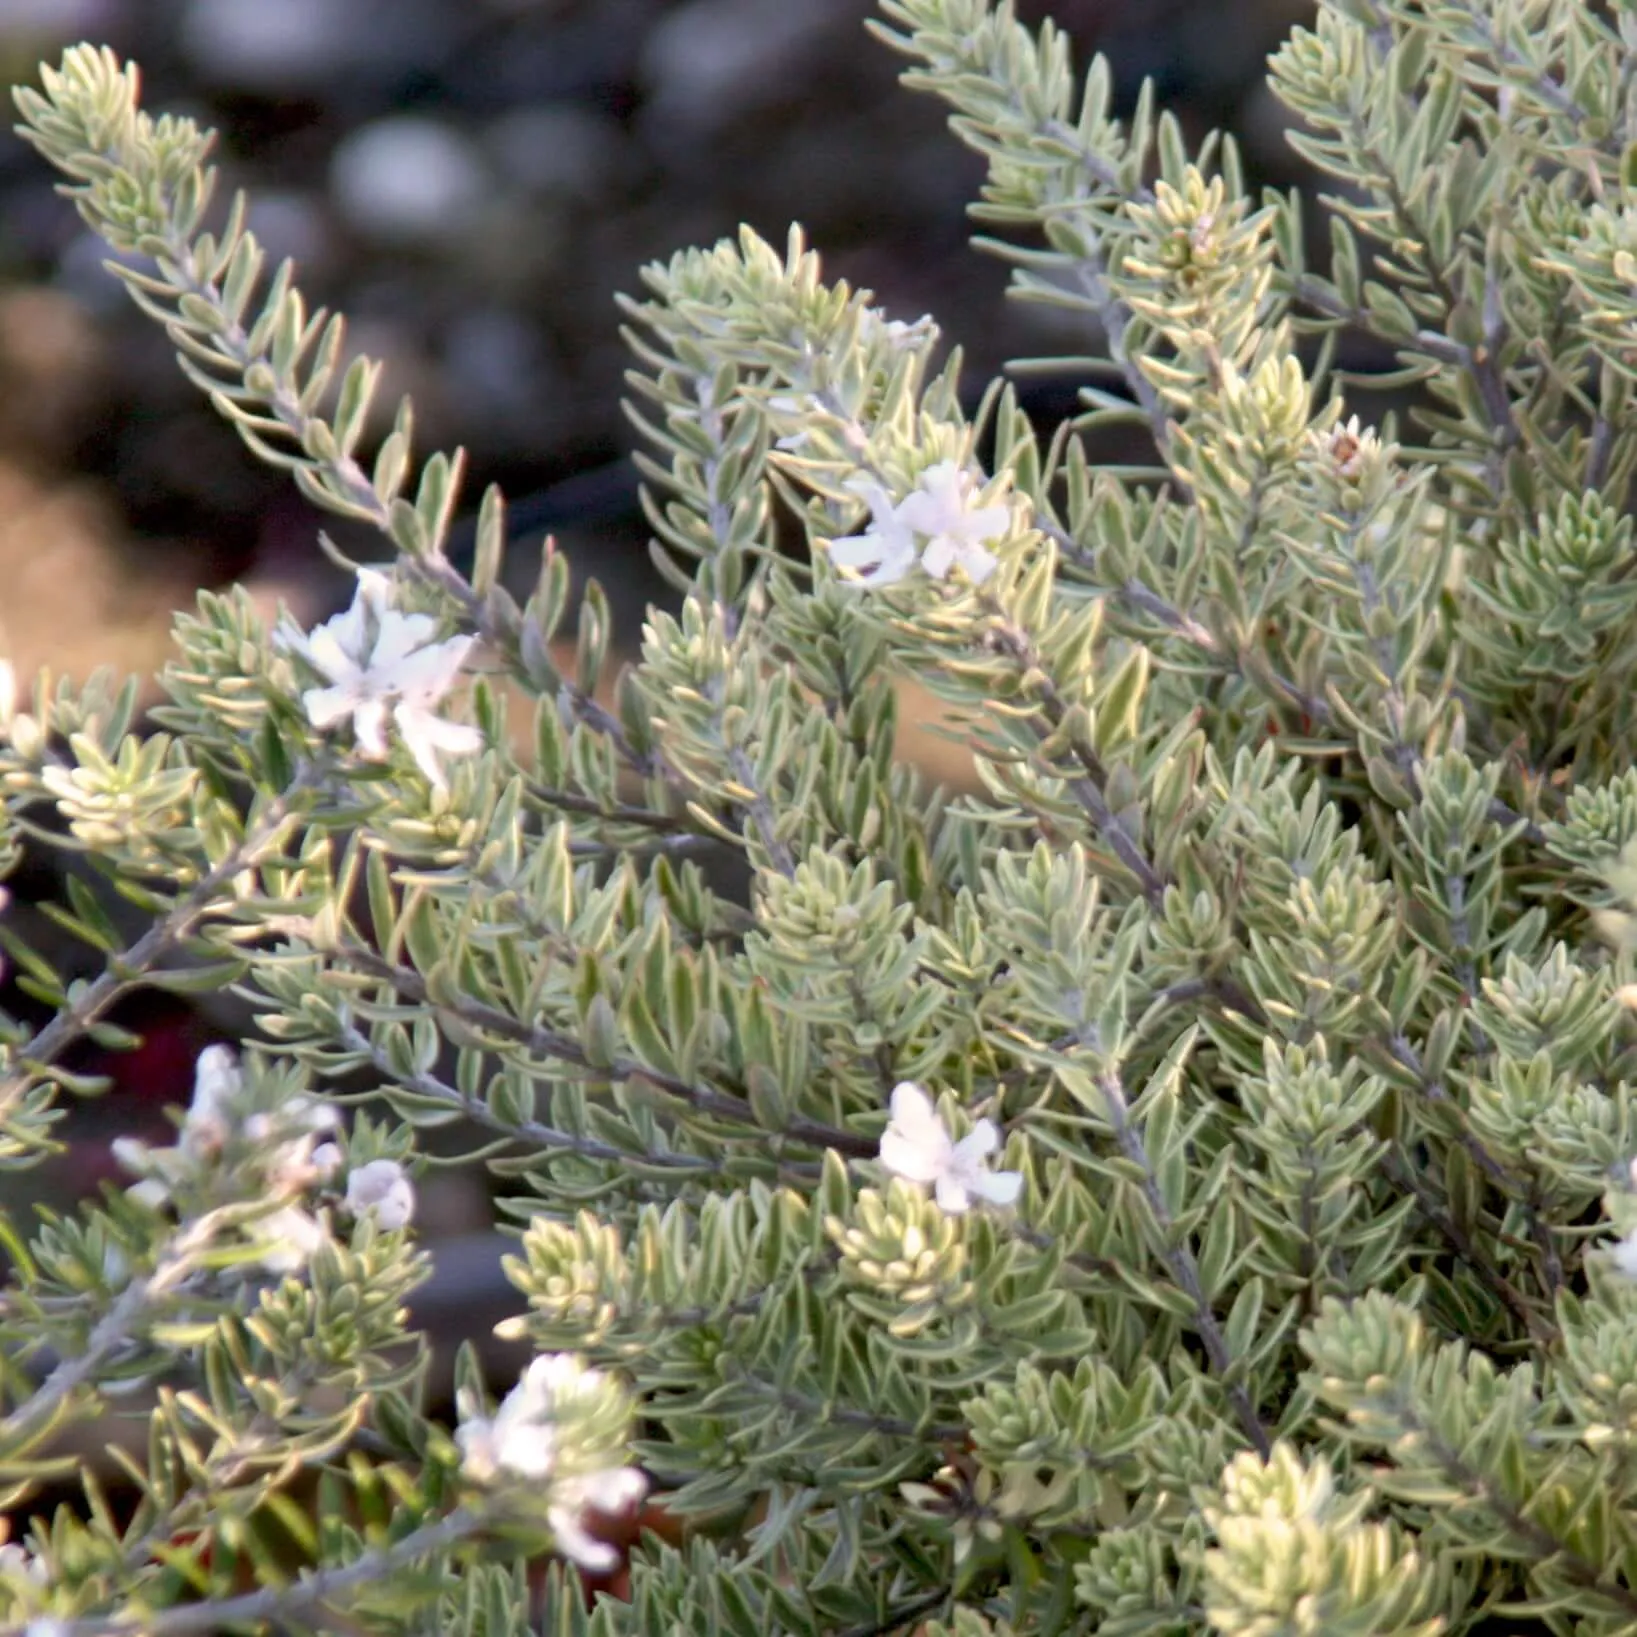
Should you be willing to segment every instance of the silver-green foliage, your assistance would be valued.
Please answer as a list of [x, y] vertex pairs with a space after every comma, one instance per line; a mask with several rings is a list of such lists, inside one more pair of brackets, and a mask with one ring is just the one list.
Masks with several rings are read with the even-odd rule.
[[[66, 1430], [162, 1379], [145, 1448], [121, 1457], [140, 1506], [35, 1522], [49, 1587], [0, 1562], [0, 1631], [49, 1612], [72, 1630], [204, 1631], [230, 1619], [374, 1631], [525, 1630], [611, 1633], [1416, 1633], [1637, 1630], [1637, 1293], [1607, 1245], [1635, 1226], [1630, 848], [1637, 844], [1637, 575], [1629, 513], [1637, 431], [1637, 22], [1584, 0], [1329, 0], [1272, 60], [1272, 86], [1325, 177], [1329, 254], [1310, 268], [1311, 202], [1249, 193], [1230, 139], [1189, 147], [1148, 93], [1118, 122], [1105, 63], [1076, 78], [1062, 35], [989, 0], [882, 0], [882, 36], [990, 165], [981, 205], [1023, 297], [1065, 307], [1085, 331], [1086, 415], [1042, 441], [1003, 385], [969, 424], [930, 325], [893, 325], [792, 238], [785, 254], [750, 234], [651, 268], [626, 310], [657, 560], [684, 598], [607, 691], [608, 608], [591, 587], [566, 662], [567, 566], [548, 549], [526, 603], [500, 584], [504, 508], [486, 496], [470, 580], [444, 554], [462, 461], [434, 454], [411, 483], [409, 406], [380, 439], [370, 411], [379, 372], [263, 258], [239, 205], [210, 233], [207, 134], [137, 110], [135, 73], [84, 47], [19, 98], [24, 127], [221, 413], [313, 500], [392, 539], [403, 605], [484, 642], [471, 708], [490, 745], [431, 793], [403, 759], [362, 765], [310, 728], [294, 663], [239, 594], [181, 619], [157, 734], [132, 738], [132, 692], [42, 683], [0, 747], [0, 866], [27, 840], [81, 856], [56, 916], [96, 957], [72, 984], [12, 939], [23, 982], [56, 1016], [38, 1031], [1, 1018], [0, 1164], [27, 1167], [48, 1147], [76, 1042], [120, 1043], [107, 1010], [135, 987], [242, 987], [261, 1012], [260, 1084], [361, 1075], [403, 1124], [355, 1131], [354, 1150], [403, 1158], [413, 1129], [465, 1120], [522, 1233], [507, 1270], [528, 1305], [509, 1333], [623, 1373], [641, 1402], [639, 1455], [688, 1538], [636, 1548], [629, 1599], [586, 1610], [555, 1572], [539, 1601], [516, 1567], [541, 1530], [473, 1494], [394, 1329], [422, 1265], [407, 1236], [360, 1230], [281, 1282], [255, 1276], [253, 1245], [172, 1232], [126, 1195], [2, 1234], [16, 1265], [0, 1311], [0, 1505], [25, 1506]], [[863, 527], [871, 485], [896, 502], [947, 461], [1009, 511], [993, 575], [850, 583], [826, 548]], [[907, 1079], [1003, 1126], [1021, 1207], [953, 1216], [875, 1161], [890, 1090]], [[973, 792], [932, 792], [893, 758], [896, 676], [942, 700], [977, 757]], [[1126, 419], [1152, 435], [1150, 468], [1097, 469], [1081, 434]], [[743, 851], [749, 907], [717, 895], [688, 854], [708, 840]], [[1417, 389], [1408, 424], [1369, 426], [1371, 391]], [[99, 874], [149, 918], [134, 940], [85, 877]], [[1332, 368], [1344, 335], [1384, 359], [1372, 375]], [[297, 1583], [268, 1542], [275, 1523], [316, 1568]], [[290, 1488], [317, 1471], [316, 1519]]]

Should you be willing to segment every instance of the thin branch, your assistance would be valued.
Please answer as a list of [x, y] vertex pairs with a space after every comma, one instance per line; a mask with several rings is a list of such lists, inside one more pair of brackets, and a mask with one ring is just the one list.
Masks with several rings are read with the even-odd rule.
[[1485, 1258], [1467, 1233], [1437, 1201], [1414, 1165], [1388, 1148], [1383, 1151], [1379, 1161], [1389, 1181], [1412, 1196], [1418, 1213], [1441, 1234], [1464, 1266], [1470, 1267], [1535, 1340], [1544, 1345], [1554, 1345], [1560, 1337], [1556, 1327], [1539, 1317], [1518, 1289]]
[[[689, 1081], [619, 1055], [607, 1064], [593, 1064], [584, 1046], [569, 1034], [521, 1021], [510, 1014], [462, 995], [453, 1005], [433, 999], [422, 976], [387, 960], [365, 946], [344, 939], [322, 950], [347, 967], [385, 983], [399, 994], [435, 1012], [447, 1013], [472, 1029], [516, 1043], [541, 1056], [567, 1063], [591, 1076], [614, 1081], [644, 1081], [701, 1113], [756, 1128], [758, 1124], [746, 1097]], [[794, 1119], [779, 1132], [767, 1133], [856, 1158], [874, 1158], [879, 1150], [876, 1142], [819, 1122]]]
[[1448, 1479], [1476, 1498], [1509, 1533], [1537, 1554], [1540, 1567], [1548, 1567], [1578, 1589], [1597, 1598], [1622, 1617], [1622, 1629], [1628, 1629], [1637, 1611], [1637, 1590], [1605, 1577], [1596, 1563], [1581, 1554], [1557, 1534], [1525, 1512], [1443, 1438], [1429, 1420], [1408, 1403], [1400, 1403], [1399, 1412], [1418, 1448], [1430, 1455]]
[[1429, 1075], [1413, 1044], [1402, 1033], [1395, 1033], [1385, 1042], [1391, 1059], [1414, 1078], [1417, 1091], [1429, 1103], [1444, 1110], [1457, 1125], [1457, 1140], [1492, 1185], [1506, 1198], [1518, 1202], [1524, 1213], [1531, 1239], [1540, 1253], [1548, 1287], [1555, 1292], [1562, 1279], [1562, 1261], [1550, 1236], [1550, 1226], [1542, 1220], [1536, 1201], [1522, 1193], [1514, 1176], [1500, 1163], [1471, 1129], [1464, 1112], [1440, 1079]]
[[[1563, 86], [1546, 72], [1537, 69], [1497, 35], [1483, 8], [1461, 5], [1468, 26], [1498, 64], [1504, 68], [1524, 70], [1527, 77], [1514, 79], [1513, 84], [1522, 85], [1554, 112], [1570, 119], [1579, 130], [1584, 128], [1590, 118], [1589, 113]], [[1605, 151], [1618, 152], [1618, 146], [1609, 150], [1604, 143], [1599, 145]]]
[[[557, 1129], [534, 1119], [510, 1120], [497, 1113], [484, 1098], [466, 1096], [455, 1087], [427, 1072], [404, 1073], [364, 1032], [348, 1024], [339, 1037], [346, 1049], [367, 1055], [374, 1067], [404, 1090], [459, 1111], [474, 1122], [505, 1137], [550, 1152], [568, 1153], [584, 1159], [626, 1167], [634, 1161], [646, 1167], [700, 1176], [722, 1176], [721, 1155], [697, 1155], [671, 1151], [634, 1150]], [[811, 1184], [820, 1175], [817, 1165], [785, 1162], [777, 1167], [781, 1179]]]
[[[484, 1527], [484, 1519], [463, 1507], [436, 1522], [418, 1529], [389, 1548], [372, 1548], [350, 1563], [308, 1575], [289, 1585], [269, 1587], [236, 1597], [185, 1604], [147, 1614], [134, 1613], [50, 1620], [52, 1637], [202, 1637], [231, 1626], [257, 1624], [315, 1612], [332, 1599], [391, 1576], [423, 1558], [472, 1537]], [[0, 1628], [0, 1637], [29, 1637], [32, 1624]]]
[[[266, 410], [301, 451], [323, 450], [319, 456], [304, 452], [304, 464], [294, 468], [304, 494], [365, 522], [394, 541], [394, 508], [381, 498], [361, 463], [337, 446], [330, 426], [287, 381], [280, 380], [265, 390]], [[174, 225], [167, 237], [164, 273], [179, 305], [192, 299], [213, 314], [208, 344], [243, 376], [266, 361], [250, 346], [250, 334], [227, 303], [219, 278], [205, 278], [197, 270], [202, 264], [191, 243], [175, 232]], [[520, 665], [522, 610], [499, 586], [482, 595], [458, 570], [436, 540], [425, 554], [400, 553], [417, 575], [461, 606], [473, 628], [488, 642]], [[653, 754], [635, 750], [616, 716], [588, 694], [564, 678], [561, 688], [579, 720], [610, 741], [626, 765], [643, 777], [678, 782], [677, 774]], [[190, 325], [178, 318], [172, 326], [172, 340], [192, 340]], [[314, 473], [322, 473], [330, 488], [319, 482]], [[196, 365], [190, 373], [203, 378]]]
[[776, 817], [770, 797], [757, 785], [755, 773], [745, 752], [736, 746], [727, 752], [728, 767], [735, 781], [751, 794], [749, 799], [739, 802], [775, 870], [787, 878], [793, 877], [796, 869], [794, 856], [789, 846], [777, 836]]
[[[844, 1425], [890, 1438], [942, 1443], [965, 1442], [971, 1430], [965, 1422], [924, 1424], [846, 1406], [759, 1378], [740, 1367], [725, 1375], [727, 1383], [746, 1388], [799, 1417], [808, 1426]], [[661, 1403], [649, 1406], [651, 1414], [663, 1410]]]
[[6, 1052], [8, 1064], [22, 1064], [22, 1072], [11, 1072], [0, 1086], [0, 1118], [13, 1106], [39, 1072], [55, 1062], [119, 1001], [169, 958], [216, 907], [219, 894], [244, 872], [255, 867], [280, 845], [295, 815], [294, 798], [317, 782], [320, 770], [311, 763], [300, 771], [287, 790], [265, 808], [254, 830], [244, 837], [126, 951], [111, 957], [102, 973], [82, 990], [37, 1035]]
[[1109, 1069], [1096, 1079], [1122, 1154], [1141, 1171], [1143, 1196], [1165, 1241], [1157, 1251], [1177, 1287], [1187, 1296], [1194, 1310], [1194, 1326], [1248, 1441], [1265, 1459], [1271, 1451], [1272, 1440], [1261, 1421], [1243, 1383], [1228, 1380], [1235, 1364], [1225, 1337], [1201, 1285], [1198, 1264], [1186, 1241], [1177, 1233], [1175, 1221], [1160, 1190], [1155, 1169], [1142, 1138], [1130, 1120], [1125, 1091], [1117, 1070]]
[[182, 1228], [171, 1241], [153, 1273], [133, 1279], [87, 1337], [80, 1352], [59, 1362], [37, 1389], [0, 1422], [0, 1449], [8, 1449], [12, 1455], [26, 1451], [32, 1441], [82, 1387], [91, 1384], [99, 1369], [129, 1341], [138, 1324], [159, 1299], [171, 1292], [194, 1270], [219, 1227], [219, 1212], [210, 1212]]
[[537, 784], [530, 780], [525, 787], [529, 798], [547, 809], [596, 819], [609, 824], [622, 824], [670, 835], [716, 839], [718, 832], [706, 830], [687, 814], [672, 814], [659, 809], [616, 802], [609, 805], [582, 793]]
[[[1306, 691], [1273, 668], [1251, 667], [1240, 653], [1232, 652], [1194, 615], [1178, 607], [1133, 575], [1119, 584], [1107, 583], [1103, 589], [1109, 600], [1154, 619], [1169, 632], [1221, 664], [1227, 674], [1236, 675], [1266, 693], [1269, 681], [1281, 701], [1298, 707], [1314, 725], [1328, 726], [1334, 715], [1327, 701]], [[1032, 525], [1055, 544], [1060, 554], [1094, 576], [1101, 573], [1097, 553], [1074, 539], [1067, 531], [1037, 512]]]
[[[1069, 734], [1068, 745], [1084, 776], [1064, 775], [1052, 768], [1054, 776], [1062, 777], [1104, 841], [1135, 878], [1144, 897], [1155, 906], [1162, 900], [1168, 881], [1146, 856], [1139, 843], [1126, 833], [1110, 809], [1105, 794], [1107, 774], [1095, 750], [1079, 733]], [[1016, 623], [1005, 608], [990, 595], [983, 599], [986, 611], [992, 616], [991, 638], [995, 647], [1012, 659], [1033, 682], [1044, 720], [1031, 723], [1041, 744], [1066, 726], [1070, 710], [1045, 668], [1041, 656], [1028, 632]]]
[[[1137, 360], [1130, 357], [1125, 340], [1131, 317], [1130, 309], [1109, 289], [1103, 259], [1095, 246], [1083, 256], [1074, 259], [1075, 270], [1087, 298], [1094, 306], [1103, 325], [1109, 355], [1146, 418], [1157, 449], [1163, 459], [1170, 447], [1172, 422], [1163, 400]], [[1170, 480], [1181, 490], [1187, 490], [1184, 481], [1173, 471]]]

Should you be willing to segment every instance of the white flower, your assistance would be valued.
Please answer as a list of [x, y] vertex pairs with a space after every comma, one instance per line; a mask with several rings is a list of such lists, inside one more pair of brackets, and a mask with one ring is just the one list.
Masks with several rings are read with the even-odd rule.
[[234, 1053], [225, 1045], [205, 1047], [196, 1061], [193, 1097], [183, 1123], [180, 1146], [191, 1155], [201, 1156], [218, 1153], [227, 1141], [233, 1122], [232, 1106], [242, 1091], [242, 1078]]
[[297, 652], [332, 685], [305, 691], [302, 701], [313, 726], [323, 732], [350, 716], [357, 747], [367, 759], [382, 760], [388, 754], [385, 733], [388, 707], [406, 747], [434, 788], [445, 788], [437, 753], [466, 754], [481, 748], [482, 738], [476, 727], [443, 720], [434, 709], [453, 685], [476, 639], [468, 636], [432, 642], [437, 623], [428, 615], [401, 613], [390, 606], [391, 582], [379, 572], [362, 570], [351, 607], [307, 634], [286, 619], [278, 634], [279, 645]]
[[340, 1116], [334, 1106], [307, 1093], [298, 1092], [290, 1096], [277, 1110], [278, 1122], [285, 1126], [295, 1126], [311, 1134], [334, 1129], [340, 1124]]
[[383, 1158], [369, 1162], [350, 1173], [345, 1194], [345, 1207], [356, 1217], [371, 1212], [378, 1227], [386, 1231], [397, 1231], [411, 1222], [415, 1206], [415, 1190], [402, 1166], [395, 1161]]
[[580, 1472], [559, 1472], [558, 1424], [575, 1414], [575, 1400], [604, 1391], [605, 1377], [570, 1354], [536, 1357], [492, 1418], [471, 1416], [455, 1432], [465, 1474], [476, 1482], [490, 1482], [503, 1472], [546, 1486], [546, 1515], [559, 1551], [584, 1567], [605, 1570], [617, 1560], [615, 1550], [586, 1531], [581, 1517], [588, 1508], [616, 1513], [636, 1504], [646, 1492], [647, 1479], [638, 1469], [615, 1465]]
[[909, 1181], [933, 1186], [938, 1205], [950, 1215], [966, 1212], [975, 1199], [1002, 1206], [1015, 1204], [1024, 1182], [1020, 1172], [990, 1171], [982, 1162], [999, 1148], [999, 1133], [991, 1120], [980, 1119], [960, 1142], [953, 1141], [927, 1093], [916, 1083], [900, 1082], [891, 1097], [891, 1121], [880, 1143], [880, 1161], [888, 1170]]
[[1617, 1272], [1629, 1279], [1637, 1279], [1637, 1229], [1611, 1247], [1610, 1253]]
[[463, 1454], [462, 1469], [479, 1483], [493, 1479], [502, 1468], [525, 1477], [544, 1478], [550, 1475], [556, 1458], [552, 1411], [551, 1368], [561, 1355], [545, 1355], [534, 1360], [491, 1418], [476, 1416], [466, 1419], [456, 1431], [456, 1441]]
[[[156, 1178], [147, 1178], [132, 1185], [126, 1190], [127, 1196], [134, 1201], [156, 1211], [162, 1209], [169, 1203], [170, 1191], [165, 1183]], [[126, 1163], [122, 1157], [120, 1163]]]
[[300, 1134], [275, 1143], [267, 1160], [267, 1176], [270, 1185], [282, 1192], [298, 1191], [327, 1178], [328, 1173], [316, 1160], [319, 1133], [338, 1127], [341, 1118], [332, 1106], [306, 1094], [297, 1093], [270, 1116], [253, 1116], [246, 1129], [257, 1119], [268, 1118], [276, 1133], [283, 1134], [295, 1127]]
[[920, 486], [897, 507], [897, 521], [930, 538], [921, 555], [921, 567], [935, 579], [945, 579], [953, 567], [960, 567], [974, 584], [981, 584], [994, 570], [998, 562], [984, 543], [1003, 537], [1011, 525], [1010, 509], [1003, 504], [971, 509], [971, 478], [952, 461], [943, 461], [921, 473]]
[[885, 490], [877, 484], [868, 481], [855, 485], [871, 507], [872, 523], [863, 533], [831, 540], [829, 551], [830, 559], [840, 568], [854, 570], [858, 583], [872, 587], [889, 585], [903, 579], [915, 563], [915, 544], [912, 532]]
[[[267, 1174], [271, 1185], [283, 1191], [302, 1189], [329, 1174], [317, 1162], [318, 1134], [338, 1128], [341, 1118], [334, 1106], [305, 1092], [292, 1094], [270, 1114], [256, 1114], [245, 1122], [245, 1134], [254, 1141], [264, 1141], [269, 1137], [286, 1139], [276, 1143], [269, 1158]], [[256, 1129], [265, 1125], [265, 1133], [258, 1137]], [[293, 1138], [286, 1135], [293, 1130], [297, 1133]], [[321, 1147], [334, 1148], [328, 1142]]]
[[141, 1179], [126, 1189], [129, 1199], [157, 1211], [201, 1188], [217, 1189], [228, 1143], [247, 1149], [248, 1170], [235, 1166], [240, 1199], [263, 1200], [278, 1207], [244, 1227], [266, 1270], [281, 1275], [299, 1270], [330, 1237], [328, 1229], [298, 1204], [301, 1192], [329, 1173], [323, 1150], [340, 1158], [334, 1143], [317, 1146], [319, 1134], [339, 1124], [335, 1107], [305, 1093], [292, 1093], [277, 1108], [246, 1113], [243, 1075], [235, 1054], [227, 1046], [208, 1046], [197, 1059], [193, 1096], [175, 1146], [158, 1148], [131, 1137], [118, 1137], [110, 1144], [114, 1160]]
[[0, 1543], [0, 1575], [12, 1574], [22, 1576], [37, 1585], [45, 1585], [49, 1579], [49, 1573], [43, 1561], [25, 1544], [14, 1542]]
[[263, 1267], [270, 1272], [282, 1274], [298, 1271], [328, 1241], [328, 1233], [322, 1224], [308, 1213], [293, 1205], [286, 1205], [249, 1225], [247, 1230], [254, 1241], [262, 1247], [261, 1260]]
[[867, 345], [882, 339], [894, 352], [901, 352], [936, 339], [938, 332], [937, 325], [929, 313], [912, 322], [887, 319], [878, 308], [866, 308], [861, 311], [858, 332], [860, 340]]
[[282, 1194], [302, 1191], [316, 1181], [323, 1180], [323, 1174], [314, 1162], [314, 1138], [310, 1132], [296, 1139], [276, 1145], [266, 1163], [266, 1179], [269, 1187]]
[[1383, 453], [1378, 432], [1362, 427], [1358, 416], [1354, 415], [1346, 422], [1323, 432], [1309, 431], [1308, 438], [1310, 445], [1331, 464], [1335, 475], [1345, 482], [1351, 482], [1359, 478], [1370, 465], [1380, 463]]
[[622, 1514], [638, 1504], [647, 1492], [648, 1480], [640, 1470], [630, 1467], [608, 1468], [553, 1485], [553, 1503], [547, 1508], [547, 1518], [558, 1552], [582, 1567], [596, 1572], [612, 1568], [619, 1558], [615, 1548], [591, 1535], [580, 1520], [587, 1507], [608, 1514]]
[[[195, 1087], [178, 1146], [182, 1153], [196, 1162], [217, 1157], [235, 1130], [256, 1147], [270, 1146], [265, 1160], [268, 1185], [282, 1192], [304, 1187], [317, 1175], [311, 1157], [317, 1133], [337, 1126], [340, 1117], [333, 1106], [305, 1093], [292, 1094], [276, 1109], [242, 1116], [243, 1076], [234, 1053], [227, 1046], [215, 1045], [202, 1050], [196, 1064]], [[121, 1152], [119, 1138], [115, 1145], [116, 1158], [133, 1171], [176, 1168], [133, 1141]]]

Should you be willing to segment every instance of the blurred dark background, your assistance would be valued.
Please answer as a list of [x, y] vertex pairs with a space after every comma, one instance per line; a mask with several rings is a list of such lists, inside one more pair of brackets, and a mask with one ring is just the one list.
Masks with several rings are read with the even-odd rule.
[[[0, 68], [15, 83], [81, 37], [103, 42], [142, 65], [147, 108], [188, 113], [220, 130], [225, 190], [248, 189], [254, 228], [275, 257], [293, 256], [307, 297], [348, 314], [353, 344], [387, 361], [382, 402], [413, 395], [422, 450], [461, 442], [472, 456], [472, 501], [491, 478], [556, 531], [577, 567], [622, 587], [627, 641], [650, 585], [619, 400], [624, 362], [613, 292], [636, 290], [643, 263], [752, 225], [776, 241], [799, 219], [835, 276], [869, 287], [901, 319], [929, 312], [967, 349], [973, 390], [1009, 357], [1088, 348], [1059, 315], [1003, 301], [1005, 268], [968, 248], [965, 212], [982, 168], [946, 131], [942, 106], [896, 87], [897, 58], [864, 31], [872, 0], [0, 0]], [[319, 520], [274, 472], [255, 464], [175, 368], [166, 342], [101, 268], [102, 248], [55, 193], [48, 169], [18, 140], [0, 137], [0, 646], [27, 676], [42, 662], [78, 673], [99, 662], [147, 673], [163, 660], [170, 612], [202, 587], [242, 580], [312, 616], [345, 593], [315, 548]], [[1078, 62], [1107, 51], [1125, 105], [1147, 75], [1195, 134], [1220, 124], [1240, 134], [1255, 174], [1275, 182], [1292, 174], [1278, 111], [1262, 83], [1265, 55], [1312, 8], [1307, 0], [1022, 0], [1027, 21], [1051, 14], [1075, 39]], [[1072, 406], [1074, 382], [1033, 382], [1029, 391], [1052, 419]]]

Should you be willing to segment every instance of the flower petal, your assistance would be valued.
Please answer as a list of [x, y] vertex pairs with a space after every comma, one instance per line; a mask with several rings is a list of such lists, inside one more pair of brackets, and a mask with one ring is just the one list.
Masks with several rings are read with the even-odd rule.
[[403, 614], [388, 609], [382, 615], [375, 643], [370, 655], [370, 669], [375, 670], [387, 669], [397, 664], [414, 651], [431, 641], [437, 630], [437, 622], [430, 616], [422, 614]]
[[196, 1060], [194, 1089], [188, 1116], [221, 1117], [225, 1115], [231, 1102], [239, 1095], [242, 1088], [242, 1074], [232, 1049], [223, 1045], [211, 1045], [201, 1050]]
[[380, 671], [381, 683], [386, 690], [395, 691], [414, 704], [428, 707], [439, 702], [454, 684], [476, 639], [470, 636], [461, 636], [428, 646], [406, 655]]
[[575, 1514], [565, 1507], [555, 1506], [548, 1509], [547, 1517], [558, 1553], [583, 1568], [598, 1572], [612, 1568], [617, 1563], [619, 1554], [614, 1547], [590, 1535]]
[[304, 644], [305, 655], [318, 670], [334, 683], [360, 674], [364, 653], [364, 634], [361, 621], [354, 630], [350, 625], [348, 615], [342, 615], [314, 629]]
[[953, 539], [947, 534], [939, 534], [930, 541], [922, 553], [921, 568], [932, 578], [942, 580], [947, 577], [957, 558], [957, 547]]
[[406, 1226], [412, 1218], [415, 1204], [414, 1187], [397, 1161], [383, 1158], [371, 1161], [353, 1171], [348, 1177], [345, 1199], [346, 1208], [355, 1216], [370, 1214], [378, 1227], [385, 1231], [396, 1231]]
[[833, 563], [841, 569], [854, 571], [861, 583], [870, 586], [891, 584], [902, 580], [914, 565], [915, 553], [913, 541], [909, 535], [895, 530], [889, 534], [870, 532], [831, 541], [829, 551]]
[[329, 729], [354, 712], [366, 696], [359, 687], [355, 678], [331, 687], [306, 690], [301, 699], [311, 725], [321, 732]]
[[884, 553], [884, 543], [881, 536], [872, 532], [834, 538], [829, 543], [828, 552], [833, 563], [840, 568], [860, 569], [880, 561]]
[[554, 1468], [557, 1455], [556, 1441], [551, 1426], [528, 1422], [518, 1422], [502, 1430], [497, 1453], [498, 1462], [508, 1470], [524, 1477], [542, 1479], [549, 1477]]
[[988, 1203], [998, 1206], [1010, 1206], [1015, 1204], [1021, 1194], [1024, 1180], [1022, 1172], [1013, 1171], [985, 1171], [974, 1181], [974, 1191]]
[[964, 492], [961, 472], [952, 461], [942, 461], [921, 473], [918, 486], [899, 505], [896, 513], [902, 522], [921, 533], [935, 534], [953, 531], [964, 513]]
[[961, 548], [958, 559], [959, 565], [974, 585], [979, 585], [989, 578], [998, 566], [998, 558], [982, 546], [969, 543]]
[[349, 611], [367, 609], [379, 616], [390, 608], [394, 591], [394, 583], [391, 575], [378, 569], [362, 568], [357, 571], [357, 582], [353, 604]]
[[935, 1150], [909, 1140], [890, 1127], [881, 1140], [879, 1152], [880, 1163], [890, 1172], [908, 1181], [924, 1184], [932, 1182], [947, 1170], [946, 1157]]
[[547, 1403], [585, 1389], [598, 1390], [601, 1384], [601, 1373], [587, 1367], [581, 1359], [572, 1353], [546, 1353], [535, 1357], [526, 1370], [523, 1380], [528, 1390]]
[[935, 1126], [942, 1132], [942, 1124], [933, 1101], [921, 1085], [915, 1082], [898, 1082], [891, 1093], [890, 1110], [893, 1122], [908, 1131], [925, 1131]]
[[1011, 526], [1011, 509], [1004, 505], [995, 505], [971, 511], [965, 514], [963, 531], [969, 540], [986, 541], [1000, 538], [1008, 532]]
[[956, 1160], [975, 1164], [984, 1157], [995, 1152], [1000, 1144], [999, 1133], [993, 1121], [985, 1117], [976, 1121], [968, 1134], [953, 1146]]
[[923, 1183], [932, 1181], [951, 1164], [954, 1150], [949, 1134], [925, 1089], [913, 1082], [900, 1082], [894, 1089], [891, 1099], [891, 1120], [881, 1140], [879, 1155], [882, 1164], [890, 1171], [908, 1180]]
[[385, 728], [387, 705], [383, 699], [367, 699], [357, 704], [353, 717], [354, 736], [360, 753], [370, 760], [384, 760], [387, 754]]
[[635, 1507], [647, 1493], [650, 1481], [640, 1469], [626, 1466], [589, 1474], [582, 1480], [584, 1496], [588, 1504], [603, 1512], [617, 1514]]
[[453, 721], [414, 704], [406, 702], [396, 708], [395, 717], [406, 736], [412, 731], [438, 751], [448, 754], [469, 754], [481, 750], [484, 745], [483, 733], [475, 725]]
[[439, 750], [452, 754], [466, 754], [482, 748], [482, 735], [475, 727], [446, 721], [428, 710], [408, 703], [401, 703], [395, 710], [395, 719], [404, 744], [433, 788], [443, 791], [447, 786], [438, 755]]

